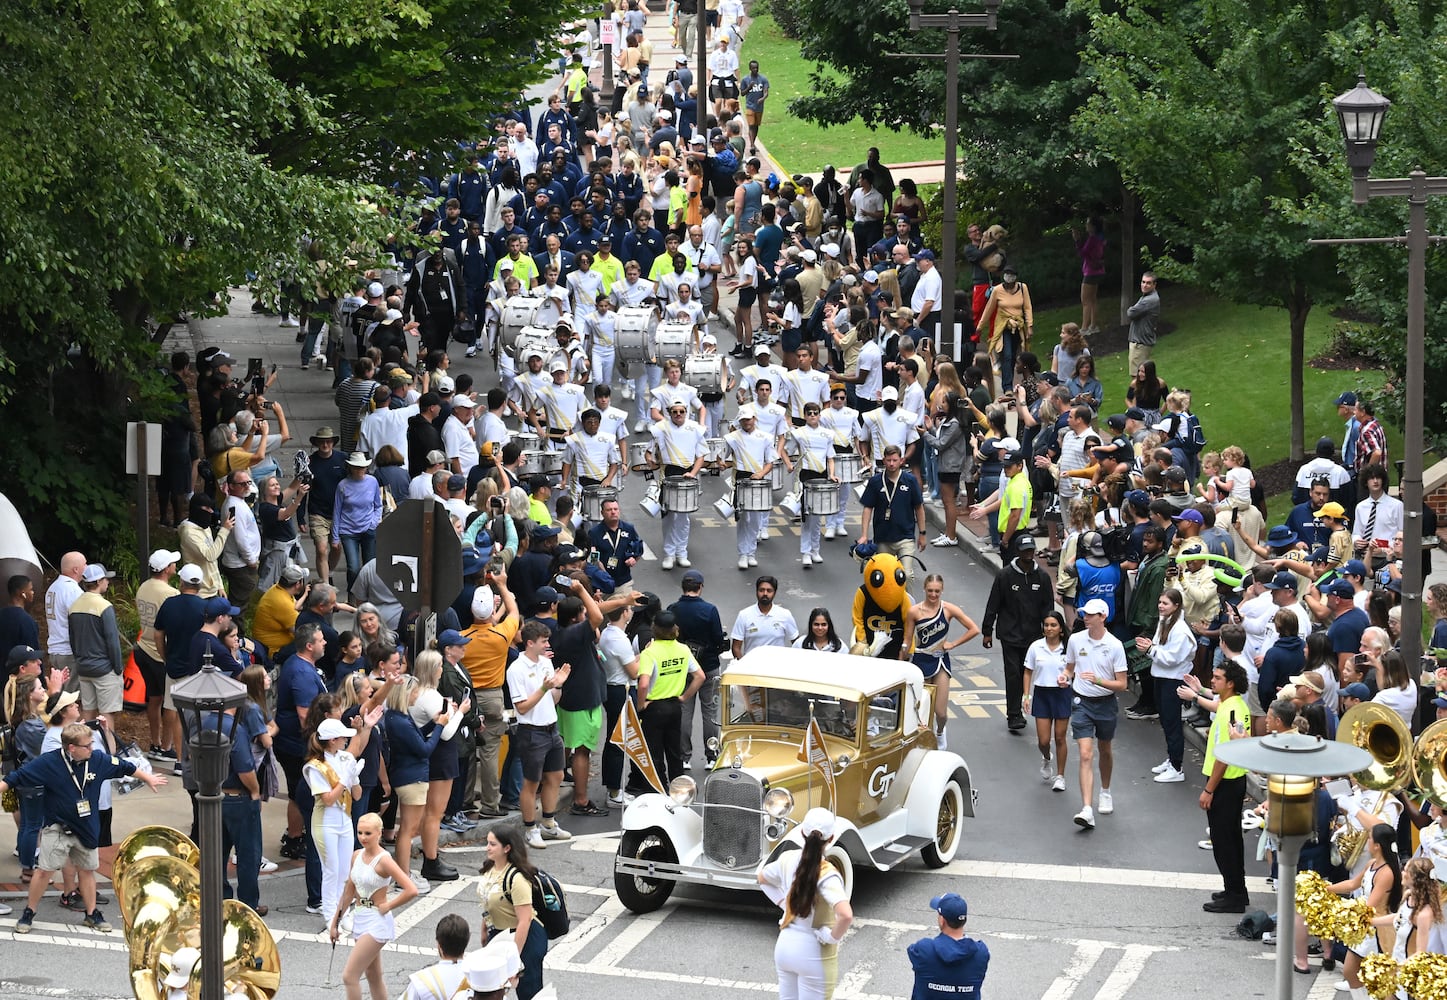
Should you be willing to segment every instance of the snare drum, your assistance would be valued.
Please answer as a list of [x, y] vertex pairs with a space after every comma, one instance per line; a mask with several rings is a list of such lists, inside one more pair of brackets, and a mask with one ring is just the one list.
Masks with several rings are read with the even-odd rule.
[[652, 440], [631, 442], [628, 446], [628, 458], [630, 468], [634, 471], [645, 472], [650, 470], [647, 456], [651, 452], [653, 445]]
[[540, 438], [536, 433], [525, 431], [519, 431], [511, 434], [511, 440], [519, 445], [520, 450], [525, 453], [531, 451], [539, 450], [540, 446]]
[[545, 450], [527, 450], [522, 453], [522, 461], [519, 468], [522, 475], [527, 476], [535, 475], [544, 473], [543, 462], [545, 457], [555, 453]]
[[591, 522], [597, 522], [602, 520], [602, 508], [605, 502], [618, 499], [618, 489], [611, 486], [591, 485], [583, 487], [581, 497], [581, 512], [584, 519]]
[[685, 360], [683, 368], [683, 381], [701, 393], [722, 393], [722, 380], [720, 358], [716, 355], [692, 355]]
[[[694, 341], [694, 328], [691, 324], [671, 323], [662, 323], [657, 326], [656, 333], [657, 356], [660, 362], [671, 358], [681, 362], [691, 354]], [[701, 391], [704, 391], [701, 386], [694, 386]]]
[[531, 454], [538, 455], [538, 471], [545, 475], [556, 476], [561, 474], [564, 456], [564, 452], [549, 450], [540, 450]]
[[531, 296], [515, 295], [504, 302], [499, 323], [499, 341], [500, 349], [509, 354], [513, 353], [523, 328], [533, 325], [534, 320], [542, 300]]
[[807, 481], [803, 486], [803, 509], [805, 513], [816, 516], [829, 516], [839, 513], [839, 486], [825, 479]]
[[625, 364], [636, 362], [653, 363], [657, 355], [655, 336], [658, 323], [656, 312], [651, 307], [627, 307], [619, 310], [615, 323], [616, 361]]
[[720, 468], [726, 466], [731, 458], [731, 450], [724, 438], [707, 438], [706, 443], [707, 453], [705, 461], [710, 468]]
[[785, 469], [782, 462], [776, 462], [773, 466], [771, 476], [771, 483], [772, 489], [776, 490], [784, 488], [785, 484]]
[[698, 510], [700, 497], [700, 485], [697, 479], [681, 476], [665, 478], [662, 486], [661, 497], [663, 509], [670, 513], [691, 513]]
[[836, 478], [843, 484], [854, 484], [862, 481], [862, 460], [857, 452], [835, 453], [833, 457]]
[[765, 512], [771, 510], [773, 505], [773, 486], [769, 480], [740, 479], [736, 485], [736, 505], [739, 510], [749, 512]]
[[518, 371], [526, 370], [528, 353], [537, 352], [546, 362], [558, 349], [557, 340], [553, 332], [542, 327], [528, 326], [519, 331], [515, 346], [514, 356]]

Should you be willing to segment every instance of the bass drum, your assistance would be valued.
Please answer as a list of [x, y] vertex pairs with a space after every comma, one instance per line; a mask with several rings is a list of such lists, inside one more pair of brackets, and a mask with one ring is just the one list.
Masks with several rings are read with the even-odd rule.
[[542, 299], [521, 295], [516, 295], [506, 300], [503, 306], [499, 323], [499, 344], [502, 351], [510, 354], [514, 352], [520, 335], [525, 327], [532, 326]]
[[685, 360], [683, 368], [683, 381], [700, 393], [719, 393], [723, 392], [720, 358], [716, 355], [692, 355]]
[[527, 369], [527, 356], [534, 351], [540, 353], [545, 363], [558, 348], [557, 339], [553, 332], [542, 327], [528, 326], [521, 330], [516, 340], [514, 356], [517, 370], [521, 372]]
[[656, 340], [655, 336], [658, 325], [657, 315], [651, 307], [625, 307], [618, 311], [615, 323], [616, 360], [621, 363], [652, 363], [657, 356]]
[[[678, 360], [681, 364], [693, 353], [694, 335], [694, 328], [692, 324], [680, 323], [661, 323], [656, 330], [657, 356], [660, 363], [669, 359]], [[703, 386], [695, 385], [694, 388], [704, 392]]]
[[839, 494], [839, 486], [825, 479], [820, 480], [812, 480], [803, 484], [803, 509], [805, 513], [817, 516], [830, 516], [838, 513], [840, 505]]

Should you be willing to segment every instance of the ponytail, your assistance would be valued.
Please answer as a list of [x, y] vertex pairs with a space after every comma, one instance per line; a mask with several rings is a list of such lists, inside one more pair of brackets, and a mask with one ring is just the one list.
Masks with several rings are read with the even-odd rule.
[[787, 898], [787, 913], [794, 917], [809, 917], [813, 910], [824, 853], [828, 838], [819, 833], [813, 833], [804, 838], [799, 861]]

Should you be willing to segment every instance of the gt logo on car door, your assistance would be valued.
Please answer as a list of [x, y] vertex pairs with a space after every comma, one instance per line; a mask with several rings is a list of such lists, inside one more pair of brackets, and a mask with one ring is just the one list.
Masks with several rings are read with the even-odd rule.
[[871, 773], [868, 785], [868, 791], [871, 796], [882, 799], [887, 795], [891, 786], [897, 775], [895, 772], [890, 772], [888, 764], [881, 764]]

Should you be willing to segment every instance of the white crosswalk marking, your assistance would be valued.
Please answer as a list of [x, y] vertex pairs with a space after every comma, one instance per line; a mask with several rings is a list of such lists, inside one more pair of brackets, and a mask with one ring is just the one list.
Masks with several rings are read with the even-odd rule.
[[1098, 942], [1078, 942], [1070, 961], [1048, 988], [1041, 1000], [1071, 1000], [1081, 981], [1093, 968], [1104, 953], [1106, 947]]

